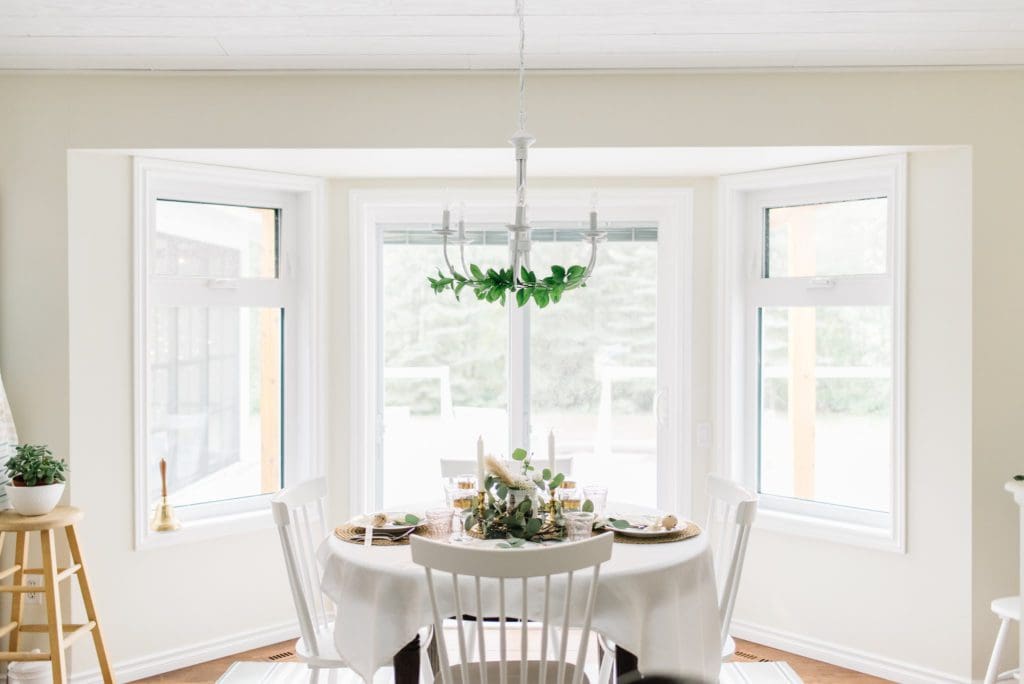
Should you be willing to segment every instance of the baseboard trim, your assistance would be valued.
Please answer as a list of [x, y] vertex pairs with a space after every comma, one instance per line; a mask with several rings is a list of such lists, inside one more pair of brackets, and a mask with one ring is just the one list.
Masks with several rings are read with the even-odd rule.
[[972, 679], [959, 677], [910, 663], [889, 658], [810, 637], [734, 619], [731, 624], [731, 634], [736, 637], [857, 671], [905, 684], [971, 684]]
[[[194, 665], [289, 639], [298, 638], [300, 631], [296, 620], [235, 634], [231, 636], [167, 650], [128, 660], [112, 663], [117, 681], [128, 682]], [[102, 684], [102, 679], [98, 668], [84, 672], [71, 674], [70, 680], [72, 684]]]

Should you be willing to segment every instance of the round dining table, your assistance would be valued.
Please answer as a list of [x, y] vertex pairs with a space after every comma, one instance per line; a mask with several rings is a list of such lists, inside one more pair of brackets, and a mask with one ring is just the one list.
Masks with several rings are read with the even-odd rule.
[[[669, 543], [647, 544], [615, 543], [611, 559], [601, 567], [591, 629], [615, 642], [619, 649], [636, 655], [636, 669], [645, 674], [674, 674], [716, 681], [721, 663], [720, 622], [712, 558], [706, 532], [694, 537]], [[425, 570], [412, 562], [409, 545], [367, 546], [343, 540], [332, 534], [320, 547], [318, 554], [323, 574], [322, 589], [337, 607], [333, 636], [338, 653], [364, 681], [371, 681], [376, 669], [389, 664], [399, 652], [418, 636], [419, 630], [433, 622]], [[572, 588], [573, 606], [569, 623], [578, 626], [576, 611], [581, 618], [589, 579], [577, 577]], [[439, 602], [454, 609], [454, 592], [450, 582], [442, 581]], [[553, 605], [562, 605], [566, 583], [552, 580]], [[497, 592], [485, 584], [483, 604], [497, 609]], [[499, 549], [493, 540], [472, 540], [463, 543], [492, 545], [497, 553], [516, 553], [515, 549]], [[535, 591], [544, 591], [541, 583]], [[508, 605], [520, 605], [512, 599]]]

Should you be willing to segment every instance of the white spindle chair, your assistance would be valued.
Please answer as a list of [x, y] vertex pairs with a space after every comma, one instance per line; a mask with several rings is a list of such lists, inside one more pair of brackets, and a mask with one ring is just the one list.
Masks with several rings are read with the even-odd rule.
[[[475, 473], [477, 465], [475, 460], [440, 458], [442, 478], [448, 478], [457, 477], [463, 475], [471, 475]], [[556, 471], [565, 474], [568, 478], [572, 473], [573, 457], [568, 456], [564, 457], [556, 457], [555, 465]], [[547, 467], [548, 461], [545, 457], [536, 461], [534, 464], [539, 470]]]
[[[751, 527], [756, 514], [757, 497], [738, 484], [716, 475], [708, 475], [707, 490], [709, 500], [708, 513], [704, 534], [708, 534], [714, 561], [716, 584], [718, 592], [721, 632], [721, 656], [724, 661], [735, 653], [735, 641], [728, 635]], [[599, 643], [604, 655], [599, 679], [602, 683], [611, 681], [614, 658], [615, 642], [601, 637]]]
[[297, 656], [310, 670], [310, 682], [316, 682], [321, 669], [333, 670], [346, 667], [334, 647], [332, 630], [334, 607], [321, 591], [321, 575], [316, 558], [316, 548], [328, 535], [325, 510], [326, 478], [316, 478], [280, 492], [272, 498], [271, 504], [274, 520], [278, 529], [293, 599], [299, 623], [301, 637], [295, 647]]
[[757, 497], [738, 484], [717, 475], [709, 475], [707, 485], [709, 504], [705, 533], [709, 534], [714, 562], [721, 626], [721, 643], [723, 659], [731, 657], [735, 651], [735, 641], [728, 635], [751, 528], [756, 515]]
[[1000, 624], [996, 639], [984, 679], [984, 684], [993, 684], [998, 681], [1016, 679], [1019, 674], [1019, 667], [1003, 673], [997, 672], [1008, 635], [1011, 622], [1020, 622], [1021, 614], [1021, 596], [1008, 596], [994, 600], [991, 604], [991, 609], [1000, 620]]
[[[457, 546], [436, 542], [417, 536], [411, 538], [412, 560], [425, 568], [432, 607], [440, 662], [440, 675], [444, 684], [494, 683], [550, 684], [579, 684], [584, 681], [584, 667], [601, 563], [610, 559], [612, 551], [612, 534], [604, 534], [585, 541], [510, 551], [488, 548]], [[573, 604], [573, 580], [577, 571], [590, 570], [590, 585], [586, 596], [579, 648], [575, 664], [567, 662], [571, 608]], [[498, 661], [487, 661], [484, 624], [481, 618], [490, 617], [482, 603], [481, 583], [485, 580], [497, 580], [499, 657]], [[543, 578], [543, 610], [541, 623], [540, 660], [528, 660], [528, 623], [525, 618], [530, 614], [528, 583], [531, 578]], [[440, 607], [438, 596], [441, 579], [436, 573], [449, 573], [451, 582], [460, 663], [450, 665], [443, 629], [447, 610]], [[566, 591], [562, 610], [559, 641], [555, 660], [548, 660], [548, 639], [552, 624], [551, 586], [554, 577], [565, 575]], [[508, 631], [506, 617], [511, 609], [519, 611], [520, 660], [510, 662], [507, 657]], [[467, 629], [475, 629], [480, 646], [478, 662], [470, 663], [466, 644]], [[471, 579], [475, 608], [467, 611], [461, 600], [462, 579]], [[508, 606], [506, 587], [510, 580], [520, 582], [521, 606]], [[474, 615], [476, 621], [463, 621], [463, 613]]]

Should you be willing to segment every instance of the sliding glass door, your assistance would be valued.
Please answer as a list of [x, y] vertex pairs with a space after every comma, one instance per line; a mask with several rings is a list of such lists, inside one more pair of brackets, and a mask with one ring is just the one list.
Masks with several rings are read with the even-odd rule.
[[[614, 500], [644, 504], [674, 505], [683, 457], [678, 448], [685, 399], [679, 360], [690, 353], [678, 321], [684, 292], [673, 286], [684, 267], [670, 256], [680, 245], [678, 225], [664, 226], [665, 214], [638, 210], [634, 219], [622, 211], [602, 224], [609, 237], [600, 247], [597, 268], [588, 286], [565, 294], [561, 301], [541, 310], [532, 302], [521, 308], [478, 301], [468, 289], [457, 302], [450, 292], [435, 296], [425, 281], [442, 262], [432, 214], [424, 212], [423, 220], [375, 221], [372, 227], [377, 255], [377, 447], [367, 468], [374, 481], [374, 504], [383, 508], [436, 499], [440, 492], [441, 459], [461, 459], [472, 473], [478, 436], [483, 438], [486, 452], [505, 457], [521, 445], [546, 460], [549, 434], [553, 431], [558, 457], [572, 456], [572, 476], [577, 482], [607, 484]], [[578, 232], [586, 227], [552, 212], [534, 212], [533, 270], [548, 273], [552, 264], [570, 265], [586, 261], [588, 254]], [[466, 260], [486, 268], [507, 263], [507, 230], [496, 220], [471, 222]]]

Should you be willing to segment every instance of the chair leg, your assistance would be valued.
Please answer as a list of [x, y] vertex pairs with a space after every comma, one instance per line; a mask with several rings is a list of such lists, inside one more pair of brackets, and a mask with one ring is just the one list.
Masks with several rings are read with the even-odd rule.
[[95, 623], [91, 633], [104, 684], [113, 684], [114, 680], [107, 652], [104, 644], [91, 590], [76, 531], [74, 525], [68, 525], [65, 530], [71, 556], [72, 563], [79, 565], [79, 569], [77, 573], [79, 587], [88, 620]]
[[[28, 566], [29, 536], [27, 532], [17, 532], [16, 537], [14, 563], [22, 568], [13, 574], [13, 585], [24, 585], [24, 569]], [[20, 592], [14, 592], [12, 598], [11, 620], [18, 623], [18, 627], [10, 633], [8, 650], [14, 652], [19, 651], [19, 639], [20, 629], [23, 622], [23, 600], [24, 594]]]
[[309, 668], [309, 684], [317, 684], [319, 677], [319, 668]]
[[57, 564], [54, 533], [52, 529], [46, 529], [39, 532], [41, 538], [44, 593], [46, 604], [52, 677], [54, 684], [63, 684], [67, 683], [62, 616], [60, 607]]
[[999, 664], [1009, 628], [1009, 619], [1002, 619], [999, 628], [984, 680], [984, 684], [994, 684], [997, 680]]

